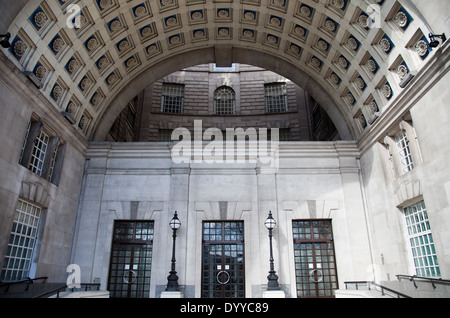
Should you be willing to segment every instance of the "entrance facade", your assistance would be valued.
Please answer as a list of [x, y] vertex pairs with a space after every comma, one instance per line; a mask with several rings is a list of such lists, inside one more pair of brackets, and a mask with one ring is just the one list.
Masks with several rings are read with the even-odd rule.
[[150, 289], [150, 279], [152, 259], [154, 225], [153, 221], [115, 221], [112, 246], [108, 287], [111, 298], [148, 298]]
[[295, 261], [296, 283], [297, 297], [334, 297], [334, 291], [338, 288], [337, 275], [331, 220], [299, 220], [293, 222], [294, 253]]
[[216, 221], [218, 222], [203, 222], [203, 227], [202, 268], [202, 290], [201, 294], [202, 298], [245, 298], [245, 274], [244, 239], [244, 222]]

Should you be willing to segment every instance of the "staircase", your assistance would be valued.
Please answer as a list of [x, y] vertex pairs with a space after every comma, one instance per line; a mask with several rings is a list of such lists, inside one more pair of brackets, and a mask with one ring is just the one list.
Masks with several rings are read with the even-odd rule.
[[450, 298], [450, 280], [435, 278], [405, 275], [397, 275], [397, 281], [385, 281], [380, 284], [368, 281], [354, 281], [344, 282], [346, 288], [335, 291], [336, 298]]
[[405, 294], [399, 292], [395, 290], [379, 284], [369, 281], [350, 281], [348, 282], [344, 282], [345, 286], [345, 290], [338, 290], [334, 293], [336, 298], [412, 298]]
[[65, 283], [51, 283], [47, 282], [48, 277], [41, 277], [33, 279], [29, 278], [25, 280], [14, 282], [0, 282], [0, 298], [109, 298], [109, 291], [100, 291], [100, 284], [91, 283], [87, 284], [81, 284], [80, 288], [68, 288]]

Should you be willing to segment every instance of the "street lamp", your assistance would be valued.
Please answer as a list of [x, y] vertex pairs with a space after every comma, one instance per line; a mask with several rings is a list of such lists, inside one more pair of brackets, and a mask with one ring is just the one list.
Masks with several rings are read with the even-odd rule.
[[170, 275], [167, 277], [168, 281], [166, 291], [178, 291], [178, 278], [177, 273], [175, 270], [175, 265], [176, 261], [175, 256], [176, 231], [180, 228], [181, 224], [180, 220], [179, 220], [177, 215], [177, 211], [176, 210], [174, 216], [172, 219], [169, 223], [170, 228], [173, 230], [173, 246], [172, 253], [171, 268]]
[[279, 290], [280, 288], [278, 282], [278, 277], [274, 268], [273, 250], [272, 247], [272, 236], [273, 238], [272, 230], [275, 228], [276, 224], [275, 220], [273, 219], [271, 211], [270, 210], [268, 217], [264, 223], [266, 227], [269, 231], [270, 251], [270, 269], [268, 277], [267, 275], [268, 281], [268, 290]]

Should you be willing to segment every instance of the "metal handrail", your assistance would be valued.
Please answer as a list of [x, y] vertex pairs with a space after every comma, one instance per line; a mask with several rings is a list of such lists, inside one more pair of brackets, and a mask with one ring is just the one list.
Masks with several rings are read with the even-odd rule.
[[[59, 298], [61, 292], [65, 290], [70, 289], [72, 293], [73, 292], [77, 289], [83, 290], [84, 288], [84, 291], [92, 290], [96, 290], [96, 291], [100, 290], [100, 283], [81, 283], [80, 286], [82, 287], [78, 288], [70, 288], [66, 285], [56, 288], [43, 294], [41, 294], [35, 297], [36, 298], [41, 298], [48, 297], [52, 295], [56, 294], [56, 298]], [[88, 289], [90, 287], [93, 289]]]
[[348, 284], [352, 284], [355, 285], [357, 291], [358, 289], [358, 285], [363, 284], [367, 286], [370, 291], [370, 285], [372, 285], [381, 289], [381, 293], [383, 297], [385, 295], [385, 291], [387, 291], [394, 294], [399, 298], [413, 298], [409, 296], [399, 292], [392, 289], [378, 284], [372, 281], [347, 281], [349, 282], [344, 282], [346, 290], [348, 286]]
[[2, 285], [0, 285], [0, 289], [2, 287], [6, 287], [6, 288], [3, 293], [7, 293], [9, 291], [9, 287], [13, 285], [27, 283], [27, 287], [26, 287], [25, 291], [28, 291], [30, 284], [34, 283], [34, 281], [40, 280], [44, 280], [44, 284], [48, 278], [49, 277], [43, 277], [33, 278], [28, 277], [27, 279], [19, 281], [8, 282], [2, 283], [1, 281]]
[[405, 278], [408, 279], [413, 282], [415, 288], [417, 289], [418, 287], [416, 283], [416, 279], [421, 281], [431, 283], [434, 289], [436, 289], [435, 283], [436, 284], [450, 284], [450, 280], [439, 278], [426, 277], [414, 275], [396, 275], [397, 279], [400, 281]]

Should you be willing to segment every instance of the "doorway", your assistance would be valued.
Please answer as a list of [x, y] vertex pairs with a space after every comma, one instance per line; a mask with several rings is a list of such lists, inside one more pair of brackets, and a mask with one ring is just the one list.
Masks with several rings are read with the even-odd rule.
[[334, 291], [338, 288], [337, 279], [337, 273], [333, 237], [331, 220], [303, 220], [293, 221], [294, 254], [295, 262], [296, 281], [297, 297], [315, 297], [319, 298], [326, 297], [334, 297]]
[[203, 222], [202, 272], [202, 298], [245, 298], [245, 270], [244, 237], [244, 222], [217, 221], [215, 222]]
[[108, 288], [111, 298], [148, 298], [150, 289], [150, 277], [151, 271], [154, 225], [154, 221], [115, 221], [114, 226], [113, 239], [111, 253], [110, 267], [108, 283]]

